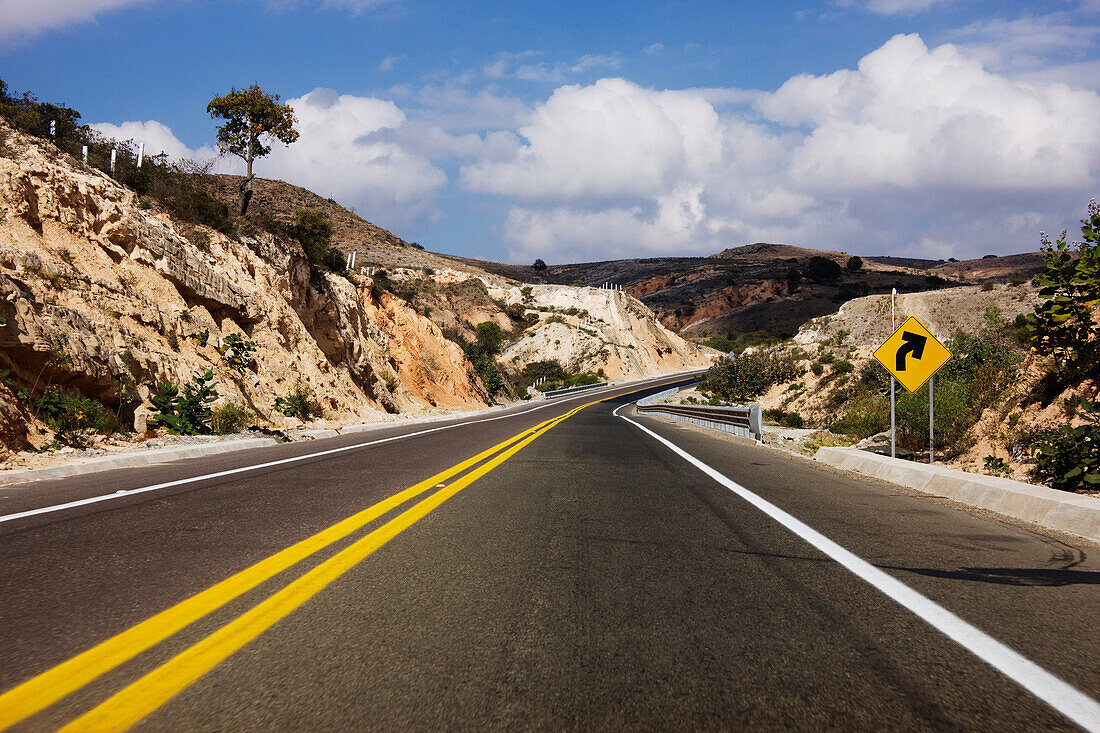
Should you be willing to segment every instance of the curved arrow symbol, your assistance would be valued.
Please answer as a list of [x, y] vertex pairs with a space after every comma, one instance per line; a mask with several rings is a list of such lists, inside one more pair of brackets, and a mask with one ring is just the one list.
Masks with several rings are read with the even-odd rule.
[[896, 371], [906, 371], [906, 356], [911, 353], [914, 359], [918, 360], [922, 358], [923, 353], [927, 340], [925, 336], [907, 331], [902, 332], [902, 339], [904, 343], [898, 350], [896, 356]]

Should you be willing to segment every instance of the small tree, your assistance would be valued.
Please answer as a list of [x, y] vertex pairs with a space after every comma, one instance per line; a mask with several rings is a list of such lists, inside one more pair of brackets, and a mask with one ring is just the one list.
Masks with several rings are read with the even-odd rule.
[[537, 258], [534, 262], [532, 266], [533, 270], [537, 273], [541, 274], [547, 269], [547, 265], [541, 258]]
[[852, 272], [857, 272], [862, 269], [863, 265], [863, 260], [858, 256], [853, 256], [848, 259], [846, 265], [847, 269]]
[[1037, 353], [1054, 355], [1066, 365], [1095, 369], [1100, 355], [1100, 325], [1093, 319], [1093, 311], [1100, 303], [1100, 206], [1094, 199], [1088, 207], [1088, 218], [1082, 221], [1083, 240], [1068, 246], [1065, 231], [1057, 242], [1052, 244], [1046, 233], [1041, 233], [1042, 248], [1046, 269], [1034, 279], [1041, 288], [1039, 295], [1043, 299], [1027, 319], [1028, 335]]
[[297, 121], [290, 105], [279, 105], [279, 95], [269, 95], [255, 84], [241, 91], [234, 88], [226, 95], [212, 99], [206, 108], [211, 118], [227, 120], [218, 130], [217, 140], [220, 151], [241, 157], [246, 162], [246, 173], [244, 181], [240, 185], [240, 215], [245, 215], [252, 193], [253, 159], [268, 155], [272, 148], [266, 143], [274, 139], [288, 145], [296, 140], [300, 134], [293, 127]]

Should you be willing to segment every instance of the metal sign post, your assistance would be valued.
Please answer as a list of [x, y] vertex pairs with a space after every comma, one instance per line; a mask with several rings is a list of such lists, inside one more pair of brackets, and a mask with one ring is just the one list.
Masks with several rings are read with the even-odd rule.
[[929, 464], [934, 464], [934, 414], [933, 410], [934, 396], [934, 385], [933, 378], [929, 377], [929, 384]]
[[[895, 396], [896, 380], [891, 372], [890, 405], [890, 427], [891, 455], [892, 459], [896, 457], [896, 409]], [[897, 292], [896, 288], [893, 288], [891, 298], [892, 332], [896, 330], [896, 309], [895, 304]]]

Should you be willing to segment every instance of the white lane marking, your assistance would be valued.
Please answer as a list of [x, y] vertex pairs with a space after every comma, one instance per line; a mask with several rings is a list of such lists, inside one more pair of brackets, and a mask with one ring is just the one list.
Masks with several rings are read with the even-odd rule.
[[522, 411], [448, 425], [318, 452], [181, 479], [128, 490], [119, 490], [112, 493], [0, 516], [0, 523], [92, 504], [128, 496], [185, 485], [189, 483], [218, 478], [340, 453], [455, 428], [519, 416], [550, 407], [562, 405], [572, 400], [613, 391], [630, 385], [625, 384], [565, 398], [559, 401], [551, 402]]
[[1088, 731], [1100, 732], [1100, 703], [1078, 690], [1020, 654], [921, 594], [837, 544], [791, 515], [733, 481], [661, 436], [635, 421], [617, 413], [624, 405], [612, 412], [651, 436], [708, 476], [750, 503], [810, 544], [870, 584], [979, 658], [986, 662], [1057, 711]]

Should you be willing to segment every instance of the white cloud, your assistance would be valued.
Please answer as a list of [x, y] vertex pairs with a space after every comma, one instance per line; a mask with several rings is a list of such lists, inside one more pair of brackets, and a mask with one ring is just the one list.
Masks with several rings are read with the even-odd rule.
[[518, 146], [511, 161], [480, 161], [463, 169], [463, 181], [473, 190], [505, 194], [522, 198], [566, 199], [587, 196], [615, 197], [659, 194], [681, 179], [703, 176], [709, 163], [717, 158], [721, 143], [718, 117], [713, 108], [699, 97], [674, 91], [653, 92], [621, 79], [602, 79], [590, 87], [570, 86], [559, 88], [519, 131], [529, 144]]
[[393, 102], [374, 98], [342, 95], [328, 89], [316, 89], [305, 96], [287, 100], [298, 118], [299, 139], [289, 147], [274, 143], [270, 157], [257, 165], [258, 175], [285, 180], [355, 208], [368, 219], [384, 226], [403, 224], [430, 212], [435, 195], [447, 182], [446, 174], [432, 164], [430, 159], [397, 141], [373, 138], [373, 132], [399, 130], [406, 122], [406, 115]]
[[398, 61], [404, 58], [404, 55], [398, 56], [389, 55], [382, 59], [378, 66], [379, 71], [386, 72], [392, 71]]
[[515, 79], [546, 83], [562, 83], [574, 76], [596, 68], [617, 69], [622, 65], [622, 58], [615, 54], [599, 55], [586, 54], [572, 62], [560, 62], [552, 63], [537, 60], [541, 54], [534, 51], [526, 51], [518, 53], [498, 53], [492, 62], [485, 65], [482, 69], [484, 76], [490, 79]]
[[925, 11], [938, 4], [946, 4], [957, 0], [867, 0], [866, 8], [875, 13], [884, 15], [909, 14]]
[[0, 41], [7, 42], [29, 38], [48, 30], [53, 30], [71, 25], [90, 21], [105, 13], [125, 7], [151, 2], [151, 0], [0, 0]]
[[643, 53], [649, 55], [656, 55], [660, 53], [664, 50], [664, 43], [657, 42], [647, 46], [643, 49]]
[[[857, 68], [827, 75], [793, 77], [773, 93], [711, 90], [657, 91], [620, 79], [603, 79], [589, 86], [562, 86], [532, 111], [516, 135], [501, 135], [493, 151], [462, 167], [460, 180], [468, 190], [499, 195], [516, 202], [504, 225], [514, 261], [540, 257], [555, 261], [676, 252], [707, 252], [750, 241], [782, 241], [861, 252], [941, 253], [951, 249], [954, 257], [1033, 247], [1035, 215], [1062, 222], [1096, 192], [1100, 167], [1100, 95], [1059, 84], [1024, 82], [990, 72], [977, 60], [948, 44], [929, 50], [917, 36], [897, 36], [861, 60]], [[721, 113], [714, 107], [720, 100], [742, 105]]]
[[[1097, 90], [1100, 86], [1098, 75], [1089, 72], [1096, 67], [1094, 48], [1100, 33], [1100, 24], [1086, 20], [1082, 12], [1074, 13], [1064, 11], [1038, 16], [1027, 16], [1011, 20], [1000, 19], [976, 22], [946, 34], [966, 53], [978, 59], [989, 69], [1010, 75], [1014, 78], [1064, 82], [1076, 87]], [[1087, 14], [1087, 8], [1081, 8]]]

